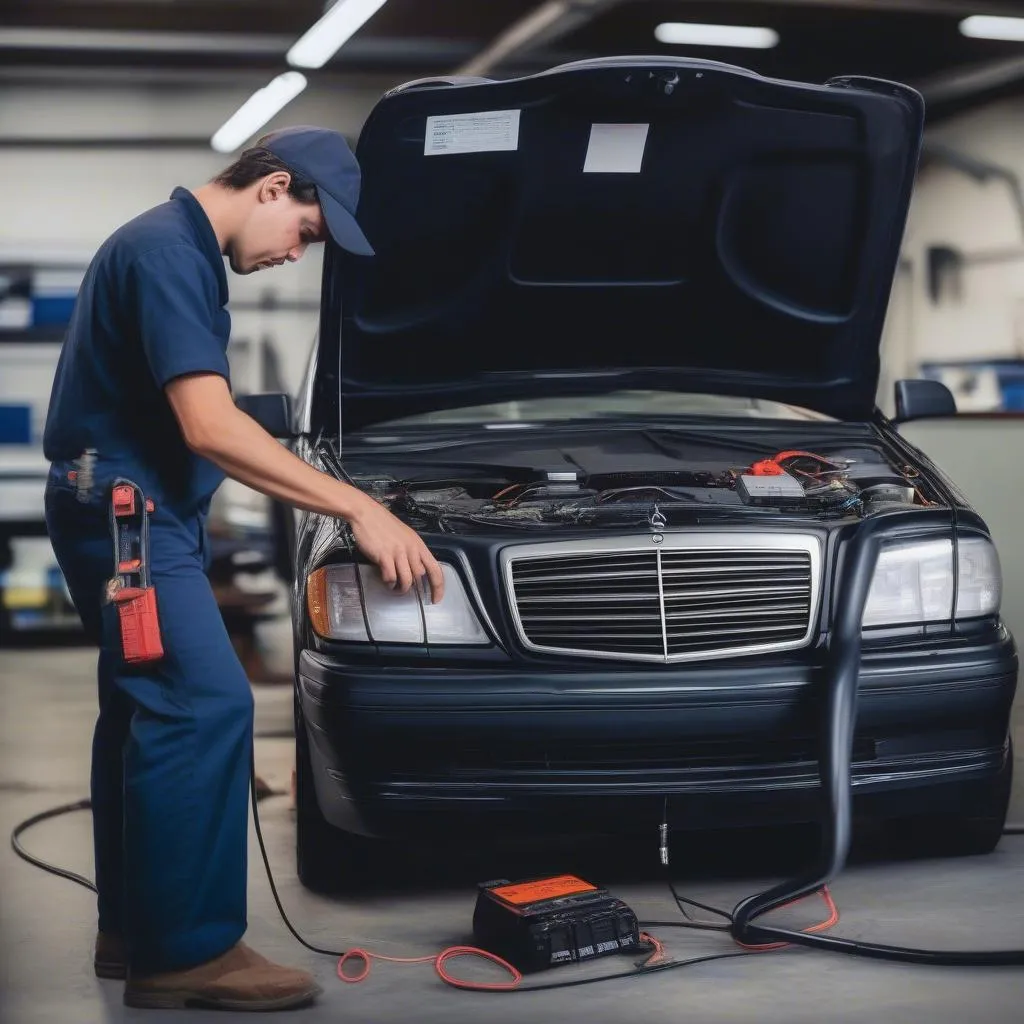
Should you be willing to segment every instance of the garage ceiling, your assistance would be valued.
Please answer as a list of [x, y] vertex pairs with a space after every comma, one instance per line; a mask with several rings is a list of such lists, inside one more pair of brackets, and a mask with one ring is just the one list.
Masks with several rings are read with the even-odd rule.
[[[566, 60], [615, 54], [679, 53], [736, 63], [767, 75], [819, 82], [839, 74], [870, 75], [904, 81], [923, 89], [934, 119], [997, 96], [1024, 91], [1024, 44], [965, 38], [957, 28], [962, 18], [976, 13], [1024, 17], [1024, 2], [982, 2], [975, 0], [763, 0], [700, 2], [663, 0], [389, 0], [317, 75], [371, 74], [399, 80], [466, 69], [499, 77], [531, 72]], [[1, 0], [0, 76], [60, 80], [106, 72], [194, 80], [207, 77], [284, 71], [286, 50], [325, 10], [324, 0]], [[654, 38], [654, 27], [667, 21], [764, 26], [779, 33], [779, 45], [765, 50], [665, 45]]]

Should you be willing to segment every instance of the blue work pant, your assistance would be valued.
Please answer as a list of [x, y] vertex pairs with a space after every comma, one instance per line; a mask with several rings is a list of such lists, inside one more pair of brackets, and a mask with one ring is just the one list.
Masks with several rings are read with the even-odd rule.
[[99, 713], [94, 732], [91, 785], [100, 930], [125, 937], [131, 973], [140, 975], [184, 968], [214, 958], [237, 942], [246, 930], [248, 796], [253, 720], [253, 692], [230, 641], [205, 572], [203, 529], [198, 517], [183, 522], [158, 505], [151, 519], [150, 557], [165, 654], [160, 662], [132, 667], [123, 662], [116, 606], [103, 602], [105, 583], [114, 573], [114, 551], [109, 522], [110, 481], [99, 478], [81, 499], [68, 475], [74, 463], [54, 463], [46, 490], [46, 520], [53, 548], [89, 638], [99, 646], [98, 675]]

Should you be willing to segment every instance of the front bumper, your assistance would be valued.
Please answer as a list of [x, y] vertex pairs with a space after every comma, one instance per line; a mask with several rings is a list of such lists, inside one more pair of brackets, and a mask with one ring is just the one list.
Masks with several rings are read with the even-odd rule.
[[[815, 818], [817, 786], [816, 735], [823, 674], [822, 662], [796, 658], [609, 670], [597, 665], [549, 669], [350, 665], [322, 653], [303, 651], [299, 666], [299, 692], [318, 802], [328, 822], [352, 832], [387, 835], [443, 831], [484, 813], [515, 828], [580, 827], [650, 815], [670, 795], [674, 826], [712, 827]], [[870, 813], [886, 814], [965, 806], [1005, 767], [1009, 719], [1017, 678], [1017, 655], [1011, 636], [1000, 626], [980, 636], [863, 649], [853, 767], [855, 803]]]

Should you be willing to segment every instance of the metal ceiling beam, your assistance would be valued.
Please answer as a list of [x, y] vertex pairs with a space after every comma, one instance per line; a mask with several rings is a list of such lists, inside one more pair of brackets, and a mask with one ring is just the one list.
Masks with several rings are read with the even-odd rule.
[[154, 150], [201, 150], [207, 154], [210, 150], [210, 136], [162, 136], [158, 135], [136, 136], [93, 136], [83, 137], [62, 135], [44, 137], [22, 136], [0, 136], [0, 150], [91, 150], [124, 149], [149, 151]]
[[[1024, 3], [1019, 0], [745, 0], [743, 1], [777, 8], [792, 7], [830, 7], [869, 11], [878, 13], [917, 12], [925, 14], [953, 16], [965, 16], [974, 14], [1024, 17]], [[723, 8], [728, 9], [732, 4], [722, 3]]]
[[522, 55], [526, 51], [550, 44], [554, 40], [586, 24], [602, 11], [622, 2], [622, 0], [547, 0], [510, 26], [482, 51], [455, 71], [458, 75], [485, 76], [510, 57]]
[[[40, 5], [78, 7], [88, 4], [92, 6], [100, 5], [111, 6], [165, 6], [169, 3], [181, 2], [181, 0], [36, 0]], [[241, 6], [245, 3], [252, 7], [251, 0], [214, 0], [223, 6]], [[190, 0], [194, 7], [209, 0]], [[184, 0], [187, 4], [189, 0]]]
[[1015, 57], [960, 68], [913, 83], [925, 98], [926, 103], [950, 103], [1004, 87], [1024, 80], [1024, 57]]
[[0, 48], [18, 50], [125, 52], [140, 53], [213, 54], [217, 53], [284, 54], [294, 41], [291, 36], [260, 34], [215, 33], [190, 33], [166, 31], [104, 30], [56, 28], [0, 28]]
[[[75, 58], [88, 63], [116, 56], [120, 64], [131, 63], [141, 71], [164, 58], [195, 58], [197, 64], [214, 66], [218, 57], [231, 57], [230, 63], [237, 67], [251, 62], [254, 68], [265, 68], [269, 62], [281, 61], [296, 37], [277, 34], [235, 33], [190, 33], [170, 31], [156, 31], [31, 28], [0, 28], [0, 52], [18, 56], [21, 63], [44, 64], [56, 71]], [[476, 46], [468, 40], [393, 36], [365, 36], [350, 41], [334, 65], [337, 69], [350, 65], [371, 66], [376, 65], [419, 68], [425, 66], [450, 67], [453, 63], [467, 59], [475, 52]], [[0, 77], [4, 77], [8, 69], [0, 59]]]

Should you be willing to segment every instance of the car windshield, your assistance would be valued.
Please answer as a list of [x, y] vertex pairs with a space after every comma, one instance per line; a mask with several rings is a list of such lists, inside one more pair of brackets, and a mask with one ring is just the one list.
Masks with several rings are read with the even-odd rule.
[[765, 399], [651, 390], [624, 390], [598, 395], [533, 398], [489, 404], [435, 410], [393, 420], [378, 426], [403, 426], [461, 424], [508, 424], [536, 422], [616, 419], [692, 417], [697, 416], [775, 420], [805, 420], [833, 422], [832, 418], [804, 408]]

